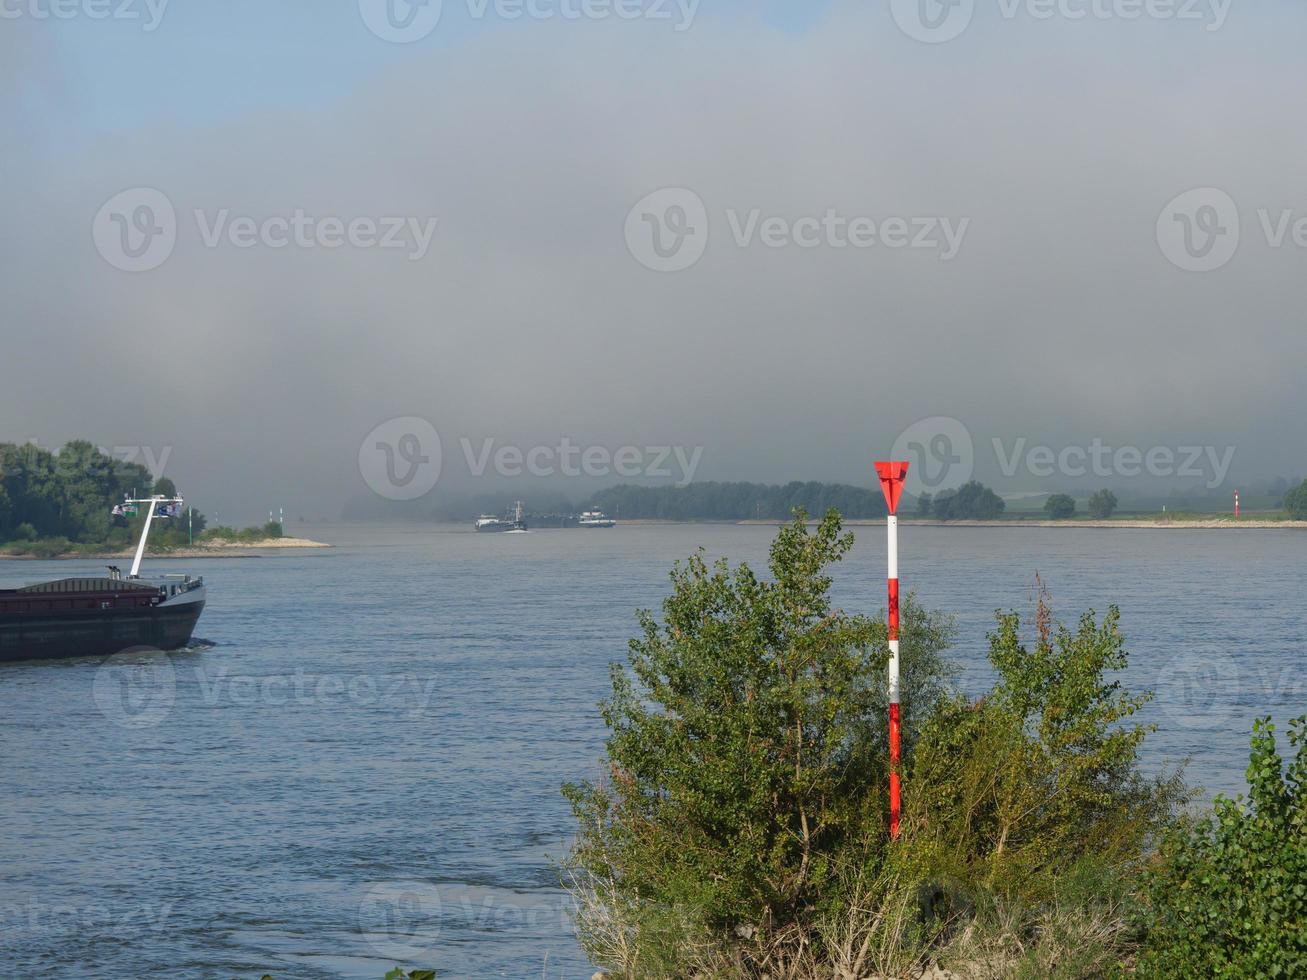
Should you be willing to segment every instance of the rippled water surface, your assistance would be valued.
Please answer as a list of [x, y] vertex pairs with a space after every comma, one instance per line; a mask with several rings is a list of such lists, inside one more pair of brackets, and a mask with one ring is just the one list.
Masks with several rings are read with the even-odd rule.
[[[636, 607], [658, 605], [671, 561], [696, 549], [762, 564], [773, 528], [724, 526], [623, 526], [611, 531], [539, 531], [523, 535], [475, 535], [459, 527], [299, 529], [338, 546], [329, 552], [154, 564], [204, 574], [210, 591], [196, 650], [128, 665], [91, 661], [0, 665], [0, 977], [108, 977], [378, 977], [396, 963], [437, 968], [442, 977], [588, 977], [550, 861], [565, 852], [571, 827], [559, 783], [596, 772], [604, 732], [594, 705], [606, 692], [608, 662], [624, 657]], [[1133, 656], [1128, 682], [1159, 692], [1146, 717], [1159, 725], [1147, 763], [1191, 757], [1190, 777], [1213, 792], [1241, 789], [1249, 723], [1258, 713], [1299, 714], [1307, 703], [1306, 536], [1299, 532], [926, 528], [902, 528], [902, 576], [926, 604], [957, 614], [964, 685], [975, 692], [986, 684], [985, 637], [995, 607], [1029, 609], [1034, 573], [1041, 573], [1063, 618], [1118, 603]], [[844, 608], [878, 612], [884, 599], [884, 529], [867, 526], [836, 578]], [[0, 563], [4, 586], [98, 570], [93, 563]]]

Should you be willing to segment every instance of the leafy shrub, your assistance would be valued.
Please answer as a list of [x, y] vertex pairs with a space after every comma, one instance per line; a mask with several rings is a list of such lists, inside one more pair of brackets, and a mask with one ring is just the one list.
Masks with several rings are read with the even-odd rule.
[[1292, 723], [1288, 739], [1297, 752], [1287, 768], [1279, 755], [1270, 718], [1260, 720], [1254, 725], [1247, 777], [1251, 795], [1232, 800], [1218, 796], [1211, 813], [1187, 828], [1170, 835], [1163, 846], [1159, 865], [1148, 875], [1151, 911], [1147, 944], [1137, 972], [1142, 977], [1226, 977], [1291, 978], [1307, 976], [1307, 719], [1305, 715]]
[[1058, 520], [1067, 519], [1075, 515], [1076, 509], [1075, 499], [1066, 494], [1054, 494], [1049, 497], [1044, 506], [1044, 511], [1051, 519]]
[[1104, 520], [1110, 517], [1115, 511], [1118, 505], [1118, 499], [1112, 491], [1103, 488], [1090, 496], [1087, 507], [1089, 515], [1093, 518], [1099, 520]]
[[1285, 495], [1284, 507], [1289, 516], [1298, 520], [1307, 520], [1307, 479]]
[[974, 480], [953, 491], [944, 491], [934, 498], [931, 508], [932, 516], [940, 520], [987, 520], [999, 518], [1005, 510], [1005, 502], [991, 489]]

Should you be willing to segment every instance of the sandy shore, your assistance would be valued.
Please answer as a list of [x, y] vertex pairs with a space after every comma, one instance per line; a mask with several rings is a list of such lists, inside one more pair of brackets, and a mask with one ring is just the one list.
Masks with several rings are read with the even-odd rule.
[[[900, 518], [900, 526], [969, 527], [992, 528], [1122, 529], [1162, 529], [1175, 530], [1194, 529], [1217, 530], [1270, 529], [1307, 530], [1307, 521], [1242, 519], [1238, 520], [1217, 518], [1172, 520], [1158, 519], [1080, 520], [1065, 520], [1059, 521], [1036, 519], [1023, 520], [1009, 519], [982, 521], [972, 520], [940, 521], [906, 518]], [[885, 526], [884, 519], [872, 520], [844, 520], [845, 526]], [[786, 522], [776, 521], [745, 521], [740, 524], [777, 526]]]
[[[165, 552], [147, 552], [146, 559], [153, 560], [254, 557], [269, 551], [276, 551], [332, 548], [329, 544], [301, 538], [283, 537], [250, 542], [220, 541], [208, 542], [200, 546], [176, 549]], [[130, 559], [134, 556], [134, 548], [115, 552], [85, 553], [68, 553], [47, 558], [40, 558], [36, 556], [0, 554], [0, 560], [75, 560]]]

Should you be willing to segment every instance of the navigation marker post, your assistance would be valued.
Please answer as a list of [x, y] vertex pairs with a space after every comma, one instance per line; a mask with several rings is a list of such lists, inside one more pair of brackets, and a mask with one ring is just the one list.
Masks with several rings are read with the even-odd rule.
[[900, 667], [897, 508], [909, 466], [909, 462], [875, 462], [888, 510], [887, 521], [888, 549], [888, 605], [887, 624], [889, 653], [888, 672], [889, 716], [889, 750], [890, 830], [891, 838], [897, 839], [900, 832], [901, 798], [900, 773]]
[[1234, 518], [1237, 520], [1240, 516], [1240, 507], [1239, 492], [1235, 490], [1234, 497]]

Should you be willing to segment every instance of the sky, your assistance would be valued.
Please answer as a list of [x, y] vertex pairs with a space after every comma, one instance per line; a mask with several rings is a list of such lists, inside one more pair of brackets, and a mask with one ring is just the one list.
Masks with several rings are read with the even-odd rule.
[[0, 290], [0, 441], [36, 441], [52, 449], [76, 437], [162, 468], [202, 510], [245, 521], [281, 505], [288, 513], [337, 518], [350, 498], [439, 500], [441, 494], [552, 489], [576, 499], [610, 483], [814, 479], [870, 484], [872, 459], [911, 458], [926, 490], [977, 477], [1010, 494], [1065, 488], [1234, 490], [1247, 481], [1306, 475], [1307, 127], [1303, 123], [1307, 7], [1288, 0], [912, 0], [788, 4], [702, 0], [335, 0], [331, 3], [170, 0], [0, 0]]

